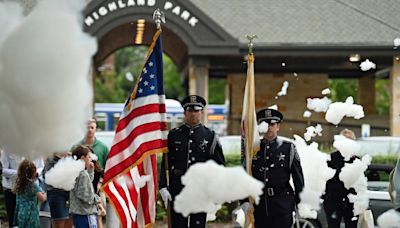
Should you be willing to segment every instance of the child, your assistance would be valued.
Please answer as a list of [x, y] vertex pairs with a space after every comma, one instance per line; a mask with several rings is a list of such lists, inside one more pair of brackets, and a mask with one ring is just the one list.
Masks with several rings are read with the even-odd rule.
[[[52, 223], [52, 228], [72, 228], [72, 219], [70, 218], [68, 206], [69, 196], [69, 191], [63, 190], [65, 189], [56, 188], [50, 185], [46, 185], [48, 202]], [[56, 152], [46, 160], [45, 166], [43, 170], [43, 177], [45, 177], [46, 173], [54, 167], [61, 159], [71, 155], [71, 152]]]
[[35, 164], [31, 161], [27, 160], [23, 160], [18, 167], [17, 178], [14, 190], [12, 191], [17, 195], [16, 200], [16, 206], [14, 218], [14, 225], [21, 227], [40, 228], [40, 224], [38, 206], [38, 200], [43, 203], [46, 199], [46, 194], [40, 191], [40, 189], [38, 185], [35, 181], [37, 177], [37, 172]]
[[91, 155], [91, 149], [86, 146], [80, 145], [73, 149], [72, 154], [74, 158], [78, 160], [82, 160], [85, 164], [85, 169], [80, 172], [76, 180], [74, 187], [70, 192], [70, 212], [72, 216], [73, 222], [75, 228], [97, 228], [97, 222], [98, 206], [101, 211], [105, 213], [105, 211], [100, 201], [99, 197], [95, 194], [94, 189], [92, 183], [94, 175], [94, 165], [91, 160], [90, 153]]

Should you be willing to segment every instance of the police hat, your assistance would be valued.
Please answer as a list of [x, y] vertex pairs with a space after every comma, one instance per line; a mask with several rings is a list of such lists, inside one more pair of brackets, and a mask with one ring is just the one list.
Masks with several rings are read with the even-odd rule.
[[283, 114], [280, 112], [274, 109], [271, 109], [267, 108], [265, 109], [259, 110], [257, 113], [257, 119], [258, 123], [265, 121], [268, 123], [280, 123], [283, 119]]
[[206, 101], [201, 96], [195, 95], [190, 95], [183, 99], [181, 103], [184, 110], [192, 109], [193, 110], [203, 110], [206, 105]]

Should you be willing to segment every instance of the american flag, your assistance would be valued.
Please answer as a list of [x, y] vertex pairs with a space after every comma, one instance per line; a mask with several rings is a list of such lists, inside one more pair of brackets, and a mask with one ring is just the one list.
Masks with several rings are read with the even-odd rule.
[[167, 152], [167, 133], [165, 97], [163, 85], [163, 71], [162, 52], [161, 31], [159, 30], [154, 36], [153, 41], [147, 54], [147, 58], [133, 92], [127, 101], [119, 121], [111, 149], [106, 162], [103, 190], [116, 211], [119, 217], [122, 227], [144, 227], [153, 226], [155, 221], [156, 200], [157, 192], [157, 176], [156, 153]]

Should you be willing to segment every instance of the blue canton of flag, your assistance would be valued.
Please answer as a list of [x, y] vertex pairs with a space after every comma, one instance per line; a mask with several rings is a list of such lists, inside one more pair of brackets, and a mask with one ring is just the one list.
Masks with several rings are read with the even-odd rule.
[[158, 39], [151, 54], [148, 59], [142, 70], [140, 77], [136, 95], [136, 98], [147, 96], [153, 94], [160, 94], [158, 95], [164, 94], [163, 80], [162, 76], [163, 76], [162, 49], [161, 51], [161, 39]]

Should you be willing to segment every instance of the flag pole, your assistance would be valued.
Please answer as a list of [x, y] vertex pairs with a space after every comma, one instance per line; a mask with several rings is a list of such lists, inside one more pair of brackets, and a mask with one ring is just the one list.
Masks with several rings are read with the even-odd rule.
[[[153, 19], [155, 22], [157, 30], [161, 32], [161, 23], [165, 23], [165, 14], [158, 8], [154, 11], [153, 15]], [[166, 181], [167, 185], [167, 189], [169, 190], [169, 165], [167, 153], [163, 153], [163, 157], [165, 168]], [[168, 228], [172, 228], [171, 217], [171, 202], [168, 202], [167, 209], [167, 214]]]
[[[254, 46], [253, 41], [258, 35], [246, 35], [246, 37], [249, 41], [248, 45], [249, 51], [247, 58], [248, 69], [246, 83], [246, 92], [249, 93], [244, 96], [249, 100], [243, 102], [247, 102], [248, 106], [247, 107], [248, 110], [242, 110], [247, 113], [247, 117], [246, 122], [244, 127], [245, 131], [245, 140], [246, 140], [244, 149], [246, 162], [246, 168], [249, 175], [252, 176], [252, 159], [254, 155], [257, 148], [254, 144], [255, 138], [259, 136], [254, 134], [254, 118], [250, 118], [251, 115], [255, 115], [255, 107], [254, 101], [255, 103], [254, 78], [254, 61], [253, 48]], [[248, 224], [245, 226], [247, 227], [255, 228], [254, 221], [254, 198], [250, 196], [249, 199], [250, 208], [248, 214]], [[253, 103], [252, 105], [249, 103]]]

